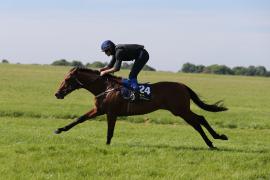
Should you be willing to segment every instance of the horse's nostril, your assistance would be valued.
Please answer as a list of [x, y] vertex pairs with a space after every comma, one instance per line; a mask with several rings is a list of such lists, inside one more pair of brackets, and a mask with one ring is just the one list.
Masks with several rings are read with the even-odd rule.
[[62, 95], [58, 92], [54, 94], [56, 95], [55, 96], [58, 98], [62, 97], [60, 96]]
[[55, 94], [56, 98], [59, 99], [64, 99], [64, 95], [58, 92], [56, 93]]

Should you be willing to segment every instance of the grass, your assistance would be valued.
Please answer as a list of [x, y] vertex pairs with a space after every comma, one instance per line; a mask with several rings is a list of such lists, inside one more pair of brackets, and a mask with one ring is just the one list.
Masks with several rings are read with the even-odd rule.
[[38, 120], [26, 118], [0, 118], [1, 126], [0, 171], [3, 179], [129, 179], [232, 179], [269, 179], [270, 159], [270, 134], [269, 130], [238, 130], [222, 128], [221, 131], [229, 135], [231, 141], [225, 142], [219, 141], [215, 141], [220, 150], [214, 151], [208, 150], [197, 133], [191, 127], [183, 125], [154, 125], [150, 123], [142, 123], [136, 124], [124, 122], [118, 122], [113, 140], [111, 146], [105, 146], [106, 134], [106, 122], [101, 122], [91, 121], [77, 127], [67, 133], [56, 135], [52, 133], [54, 129], [67, 123], [67, 120], [43, 119]]
[[[270, 179], [270, 119], [270, 90], [270, 78], [192, 74], [161, 72], [142, 72], [138, 79], [143, 82], [171, 81], [183, 82], [202, 95], [204, 99], [211, 103], [223, 98], [230, 111], [219, 113], [207, 113], [192, 104], [192, 109], [197, 113], [205, 116], [211, 125], [219, 132], [228, 135], [229, 141], [212, 140], [219, 150], [210, 152], [198, 133], [180, 119], [163, 110], [142, 116], [126, 117], [121, 117], [117, 123], [115, 133], [111, 146], [105, 146], [107, 127], [104, 116], [80, 125], [68, 132], [60, 135], [54, 135], [53, 131], [57, 128], [65, 125], [91, 108], [93, 103], [93, 96], [84, 90], [77, 91], [71, 94], [63, 101], [55, 99], [54, 94], [70, 67], [59, 67], [35, 65], [12, 65], [0, 64], [0, 179]], [[116, 75], [127, 76], [128, 71], [122, 71]]]

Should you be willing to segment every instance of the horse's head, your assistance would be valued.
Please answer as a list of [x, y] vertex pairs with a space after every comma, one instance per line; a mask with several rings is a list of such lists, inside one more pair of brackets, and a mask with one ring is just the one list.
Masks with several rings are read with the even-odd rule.
[[78, 68], [74, 68], [72, 69], [71, 69], [62, 82], [58, 90], [55, 94], [55, 96], [59, 99], [64, 99], [64, 97], [70, 93], [75, 90], [83, 87], [83, 84], [79, 81], [77, 76], [78, 74]]
[[106, 90], [107, 87], [108, 89], [108, 86], [112, 87], [112, 84], [120, 84], [121, 80], [121, 78], [108, 74], [104, 76], [100, 76], [100, 72], [96, 70], [94, 70], [83, 68], [72, 68], [66, 76], [64, 80], [61, 84], [58, 90], [55, 94], [55, 96], [59, 99], [64, 99], [64, 97], [73, 91], [77, 89], [84, 88], [88, 90], [92, 93], [96, 95], [96, 94]]

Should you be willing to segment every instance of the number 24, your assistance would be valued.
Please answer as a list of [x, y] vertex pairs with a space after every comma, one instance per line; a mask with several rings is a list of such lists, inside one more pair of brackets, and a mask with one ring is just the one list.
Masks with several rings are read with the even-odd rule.
[[147, 93], [149, 96], [151, 92], [150, 91], [150, 87], [146, 87], [145, 89], [145, 86], [139, 86], [140, 89], [140, 93]]

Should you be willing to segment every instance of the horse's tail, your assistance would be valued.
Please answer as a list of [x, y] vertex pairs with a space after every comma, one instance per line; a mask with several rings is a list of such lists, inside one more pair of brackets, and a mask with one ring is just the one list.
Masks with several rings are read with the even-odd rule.
[[186, 87], [190, 95], [193, 102], [201, 108], [207, 111], [213, 112], [217, 112], [229, 110], [224, 106], [223, 107], [223, 102], [222, 100], [210, 105], [206, 104], [206, 103], [199, 99], [198, 95], [191, 89], [187, 86]]

